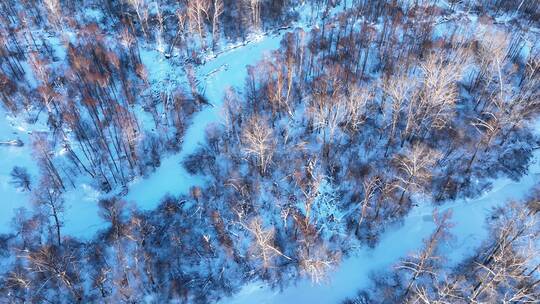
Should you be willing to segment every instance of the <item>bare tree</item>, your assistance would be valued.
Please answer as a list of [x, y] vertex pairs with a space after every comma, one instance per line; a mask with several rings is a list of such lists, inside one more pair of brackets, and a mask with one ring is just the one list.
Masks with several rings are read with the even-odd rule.
[[213, 0], [213, 4], [212, 25], [212, 51], [216, 51], [217, 47], [220, 37], [220, 18], [224, 11], [224, 7], [223, 0]]
[[505, 143], [511, 132], [523, 126], [524, 122], [528, 119], [537, 114], [540, 107], [540, 78], [538, 74], [540, 70], [540, 58], [535, 58], [531, 55], [528, 59], [519, 86], [521, 89], [516, 92], [516, 89], [512, 86], [507, 81], [503, 87], [504, 91], [502, 96], [506, 100], [501, 100], [497, 108], [501, 122], [501, 129], [502, 137], [501, 146]]
[[164, 21], [162, 13], [161, 13], [158, 1], [155, 2], [156, 13], [158, 24], [158, 26], [156, 32], [155, 31], [156, 48], [159, 52], [163, 53], [165, 51], [165, 47], [163, 45]]
[[[420, 125], [427, 129], [434, 127], [439, 129], [445, 126], [453, 114], [455, 103], [458, 95], [457, 88], [457, 82], [461, 77], [463, 68], [463, 64], [457, 60], [447, 63], [440, 57], [436, 55], [431, 55], [426, 61], [421, 64], [421, 68], [424, 76], [420, 93], [421, 102], [420, 109], [423, 109], [423, 114], [420, 118]], [[462, 60], [463, 55], [457, 55], [458, 60]]]
[[[424, 139], [428, 133], [432, 128], [441, 129], [448, 123], [454, 113], [455, 104], [458, 95], [457, 88], [457, 82], [461, 77], [464, 66], [463, 55], [459, 52], [455, 56], [456, 60], [447, 63], [443, 58], [436, 55], [430, 55], [426, 61], [419, 64], [423, 74], [422, 81], [417, 93], [413, 98], [409, 98], [406, 110], [406, 124], [402, 139], [411, 139], [414, 135]], [[393, 90], [388, 90], [393, 96], [395, 112], [401, 107], [401, 100], [411, 88], [411, 84], [408, 84], [406, 79], [401, 79], [397, 84], [389, 86]]]
[[[188, 18], [185, 10], [180, 10], [180, 9], [175, 12], [175, 14], [177, 22], [177, 30], [169, 49], [169, 53], [173, 53], [172, 52], [176, 46], [179, 39], [181, 44], [183, 43], [185, 44], [186, 26], [186, 19]], [[185, 49], [186, 47], [186, 53], [189, 53], [187, 45], [184, 45]]]
[[328, 160], [330, 151], [330, 145], [341, 138], [342, 133], [340, 133], [340, 125], [347, 120], [349, 114], [347, 111], [347, 99], [342, 95], [336, 94], [332, 96], [326, 95], [326, 92], [319, 92], [314, 95], [314, 99], [310, 106], [309, 111], [310, 118], [312, 119], [314, 127], [318, 132], [322, 131], [323, 154]]
[[238, 142], [240, 142], [239, 130], [238, 125], [241, 117], [242, 109], [242, 104], [238, 95], [232, 88], [226, 88], [224, 95], [224, 99], [221, 113], [224, 121], [224, 124], [227, 129], [227, 133], [231, 136]]
[[435, 230], [424, 242], [424, 246], [421, 251], [402, 261], [396, 268], [396, 269], [410, 272], [411, 276], [408, 276], [408, 282], [402, 295], [403, 299], [407, 298], [412, 290], [418, 288], [415, 284], [424, 276], [431, 277], [437, 277], [437, 269], [441, 267], [441, 256], [439, 256], [437, 250], [440, 242], [448, 238], [448, 231], [451, 226], [449, 220], [451, 216], [451, 212], [446, 212], [442, 214], [437, 214], [435, 211], [433, 216], [436, 226]]
[[[540, 222], [537, 213], [533, 210], [529, 210], [519, 203], [510, 203], [509, 205], [497, 210], [494, 215], [495, 220], [490, 224], [490, 228], [492, 237], [483, 247], [479, 258], [474, 260], [471, 265], [473, 272], [471, 277], [473, 285], [468, 293], [468, 300], [473, 303], [503, 300], [504, 303], [527, 302], [539, 297], [540, 280], [533, 275], [540, 265], [536, 259], [538, 248], [538, 230]], [[533, 197], [532, 202], [539, 198]]]
[[363, 88], [356, 86], [351, 86], [348, 91], [347, 97], [345, 97], [346, 108], [344, 121], [340, 122], [344, 124], [347, 129], [351, 130], [353, 134], [357, 131], [359, 131], [361, 126], [365, 123], [367, 117], [368, 111], [369, 102], [373, 97], [373, 92], [368, 90], [370, 88]]
[[56, 189], [61, 190], [65, 190], [64, 184], [62, 178], [59, 173], [57, 167], [53, 162], [52, 154], [51, 150], [52, 148], [50, 143], [47, 138], [47, 134], [35, 132], [32, 136], [33, 151], [36, 157], [39, 161], [41, 168], [46, 172], [46, 176], [52, 181]]
[[[24, 258], [29, 262], [28, 266], [28, 270], [36, 276], [35, 280], [43, 280], [39, 288], [36, 284], [35, 292], [39, 292], [44, 286], [47, 286], [49, 281], [54, 282], [58, 282], [67, 288], [70, 294], [72, 301], [81, 301], [82, 291], [78, 284], [80, 280], [80, 274], [76, 266], [76, 262], [78, 258], [75, 250], [61, 250], [60, 248], [52, 246], [43, 246], [34, 251], [25, 251], [22, 256]], [[42, 279], [37, 279], [40, 275]]]
[[21, 188], [27, 191], [31, 191], [31, 183], [30, 176], [26, 168], [17, 166], [14, 166], [10, 174], [12, 179], [12, 181], [11, 181], [16, 187]]
[[261, 22], [260, 12], [261, 6], [260, 8], [261, 1], [259, 0], [242, 0], [249, 13], [249, 20], [253, 30], [256, 31], [260, 30]]
[[55, 187], [54, 183], [51, 179], [47, 177], [43, 177], [38, 189], [33, 192], [33, 200], [36, 206], [45, 208], [44, 212], [45, 212], [47, 216], [52, 218], [54, 222], [54, 233], [56, 240], [57, 245], [60, 246], [61, 244], [61, 228], [63, 224], [61, 220], [61, 215], [64, 210], [64, 201], [59, 190]]
[[[411, 98], [415, 91], [416, 83], [416, 79], [406, 74], [403, 73], [389, 78], [383, 85], [383, 90], [392, 100], [391, 110], [390, 131], [385, 156], [387, 155], [388, 149], [394, 141], [394, 136], [395, 138], [397, 128], [400, 122], [402, 112], [408, 105], [407, 124], [408, 126], [411, 122], [412, 118]], [[406, 126], [405, 130], [408, 131]]]
[[411, 191], [416, 192], [423, 192], [426, 186], [427, 182], [429, 182], [432, 176], [432, 169], [442, 155], [439, 152], [428, 147], [423, 144], [415, 144], [405, 155], [401, 156], [396, 159], [398, 168], [400, 173], [397, 178], [401, 183], [400, 187], [402, 191], [398, 204], [401, 205], [406, 193]]
[[316, 284], [320, 284], [324, 282], [327, 278], [328, 272], [335, 266], [338, 261], [338, 256], [332, 253], [321, 245], [311, 245], [307, 244], [308, 248], [304, 248], [299, 254], [300, 264], [301, 270], [310, 278], [312, 282]]
[[243, 150], [246, 155], [250, 156], [254, 156], [257, 160], [261, 176], [262, 175], [266, 174], [268, 166], [272, 161], [275, 145], [275, 140], [272, 129], [267, 123], [264, 118], [256, 115], [254, 115], [249, 120], [243, 130], [242, 135]]
[[292, 70], [284, 71], [284, 64], [279, 58], [274, 62], [270, 62], [265, 65], [269, 70], [269, 78], [266, 91], [272, 107], [272, 115], [275, 116], [276, 112], [281, 111], [286, 111], [292, 118], [292, 109], [289, 102], [290, 90], [292, 86]]
[[360, 215], [358, 221], [356, 231], [356, 233], [358, 236], [360, 227], [364, 220], [370, 203], [374, 197], [375, 193], [380, 186], [380, 178], [376, 176], [369, 178], [365, 179], [362, 183], [364, 192], [364, 197], [361, 203], [361, 208]]
[[472, 156], [468, 163], [466, 170], [466, 173], [469, 173], [481, 147], [484, 147], [484, 153], [488, 150], [493, 140], [500, 131], [500, 120], [495, 114], [491, 113], [485, 113], [486, 118], [477, 118], [471, 123], [481, 135], [480, 139], [474, 147], [474, 151]]
[[323, 181], [323, 176], [320, 171], [317, 164], [317, 159], [310, 159], [306, 167], [305, 166], [306, 175], [304, 179], [297, 177], [296, 182], [303, 196], [305, 216], [305, 222], [304, 224], [306, 227], [314, 223], [311, 222], [312, 218], [312, 214], [313, 206], [320, 192], [320, 187]]
[[125, 0], [128, 4], [132, 6], [136, 13], [138, 18], [141, 25], [141, 29], [146, 37], [147, 34], [148, 20], [148, 8], [146, 2], [146, 0]]
[[62, 16], [62, 14], [59, 0], [43, 0], [43, 2], [48, 12], [49, 21], [56, 27], [59, 27], [61, 22]]
[[205, 21], [208, 17], [209, 9], [211, 4], [209, 0], [189, 0], [188, 3], [187, 13], [189, 22], [190, 30], [193, 33], [197, 33], [199, 36], [201, 45], [203, 49], [206, 48], [205, 33]]
[[[506, 60], [508, 52], [508, 48], [510, 41], [508, 34], [503, 31], [489, 31], [482, 34], [478, 51], [478, 57], [479, 71], [474, 83], [473, 84], [473, 88], [477, 87], [483, 79], [484, 81], [480, 96], [485, 95], [486, 89], [490, 87], [491, 84], [498, 82], [497, 95], [496, 93], [497, 98], [486, 98], [482, 111], [484, 111], [486, 106], [491, 105], [495, 102], [504, 100], [503, 96], [505, 77], [503, 70]], [[478, 108], [482, 98], [479, 98], [474, 109]]]
[[291, 258], [285, 255], [278, 249], [276, 247], [274, 243], [274, 238], [275, 230], [272, 228], [268, 229], [264, 229], [263, 224], [261, 218], [257, 217], [251, 221], [251, 223], [247, 226], [243, 225], [244, 228], [249, 231], [254, 239], [249, 251], [254, 258], [261, 261], [263, 269], [273, 267], [273, 261], [278, 255], [288, 260], [291, 260]]

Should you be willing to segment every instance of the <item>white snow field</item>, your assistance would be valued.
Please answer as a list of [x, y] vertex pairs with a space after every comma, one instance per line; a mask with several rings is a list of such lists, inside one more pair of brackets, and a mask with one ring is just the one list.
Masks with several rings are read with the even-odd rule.
[[[11, 181], [10, 172], [14, 166], [26, 167], [31, 175], [35, 177], [38, 172], [36, 164], [32, 157], [28, 131], [26, 123], [19, 121], [12, 117], [7, 115], [3, 107], [0, 107], [0, 142], [20, 139], [23, 142], [24, 146], [8, 146], [0, 145], [0, 233], [4, 233], [10, 230], [10, 222], [14, 215], [17, 208], [23, 207], [28, 207], [30, 198], [28, 192], [23, 192], [16, 189], [10, 182]], [[33, 128], [37, 128], [34, 124]]]

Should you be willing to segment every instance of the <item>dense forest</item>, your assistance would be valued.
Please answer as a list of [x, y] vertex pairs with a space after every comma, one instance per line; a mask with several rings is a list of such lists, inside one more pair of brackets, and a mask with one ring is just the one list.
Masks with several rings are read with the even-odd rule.
[[[540, 229], [540, 177], [522, 200], [500, 201], [485, 220], [488, 237], [456, 265], [444, 262], [452, 249], [452, 208], [456, 200], [477, 198], [492, 190], [495, 179], [505, 178], [516, 182], [528, 174], [540, 144], [540, 1], [492, 0], [116, 0], [4, 0], [0, 5], [0, 105], [9, 121], [24, 121], [31, 131], [22, 139], [0, 129], [0, 154], [27, 148], [34, 162], [27, 164], [9, 163], [9, 186], [29, 199], [15, 211], [6, 233], [0, 234], [0, 303], [214, 303], [238, 292], [248, 281], [261, 280], [278, 290], [306, 277], [315, 284], [325, 284], [333, 271], [359, 247], [373, 248], [417, 206], [432, 205], [434, 228], [417, 251], [372, 275], [370, 288], [358, 288], [357, 296], [342, 301], [352, 303], [536, 303], [540, 297], [540, 265], [538, 261]], [[192, 178], [204, 181], [180, 195], [163, 192], [150, 210], [139, 208], [137, 198], [126, 199], [134, 182], [142, 182], [163, 166], [163, 159], [186, 152], [179, 162]], [[200, 68], [221, 56], [275, 36], [280, 45], [244, 70], [234, 70], [244, 81], [227, 87], [217, 100], [206, 94], [211, 88], [205, 81], [229, 65], [202, 74]], [[64, 232], [67, 209], [84, 203], [66, 194], [79, 191], [84, 182], [99, 193], [95, 203], [102, 221], [96, 234], [86, 238]], [[219, 121], [196, 126], [196, 118], [210, 110], [219, 112]], [[203, 130], [203, 141], [187, 148], [189, 127]], [[178, 177], [179, 187], [189, 182]]]

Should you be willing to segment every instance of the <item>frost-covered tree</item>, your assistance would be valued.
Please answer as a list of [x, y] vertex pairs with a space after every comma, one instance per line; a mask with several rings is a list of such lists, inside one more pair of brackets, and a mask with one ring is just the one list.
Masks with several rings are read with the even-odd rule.
[[[390, 124], [390, 131], [385, 155], [388, 155], [388, 149], [395, 140], [397, 130], [401, 121], [402, 113], [407, 108], [410, 103], [411, 98], [414, 98], [415, 88], [417, 84], [417, 80], [415, 78], [405, 74], [399, 74], [391, 77], [383, 84], [383, 92], [391, 98], [391, 112], [389, 126]], [[411, 115], [412, 107], [407, 113], [407, 124], [409, 124], [409, 119], [412, 119]], [[407, 132], [406, 128], [405, 132]]]
[[253, 31], [257, 31], [260, 30], [261, 24], [261, 0], [242, 0], [243, 4], [246, 9], [246, 12], [248, 16], [249, 23]]
[[52, 218], [51, 239], [54, 239], [57, 246], [61, 246], [62, 242], [61, 229], [63, 225], [62, 219], [64, 210], [64, 200], [59, 189], [56, 188], [53, 179], [44, 177], [37, 188], [33, 192], [33, 197], [32, 199], [36, 207], [42, 211], [46, 218]]
[[365, 179], [362, 183], [363, 187], [364, 197], [360, 204], [360, 215], [358, 219], [356, 231], [357, 236], [359, 233], [360, 227], [364, 221], [367, 215], [368, 210], [377, 190], [380, 188], [380, 182], [381, 182], [379, 177], [375, 176], [376, 177], [372, 177]]
[[272, 228], [264, 229], [261, 218], [254, 218], [247, 227], [244, 225], [245, 229], [249, 231], [253, 239], [253, 243], [250, 247], [249, 252], [254, 259], [260, 261], [261, 265], [261, 268], [266, 269], [273, 267], [275, 262], [274, 259], [278, 257], [282, 257], [288, 260], [291, 260], [291, 258], [283, 254], [276, 246], [274, 242], [275, 230]]
[[271, 127], [269, 126], [264, 117], [254, 115], [243, 128], [242, 135], [242, 148], [247, 157], [252, 156], [256, 158], [260, 174], [265, 175], [270, 164], [271, 163], [275, 147], [275, 138]]
[[188, 0], [187, 14], [189, 22], [189, 27], [191, 32], [199, 36], [199, 40], [203, 49], [206, 48], [206, 43], [205, 39], [206, 35], [205, 22], [209, 17], [209, 11], [211, 4], [210, 0]]
[[59, 0], [43, 0], [43, 2], [47, 11], [50, 23], [55, 27], [59, 27], [62, 19], [62, 13]]
[[423, 144], [415, 144], [403, 155], [396, 158], [397, 165], [399, 172], [397, 178], [400, 182], [399, 186], [402, 190], [398, 204], [398, 206], [402, 204], [406, 193], [424, 192], [428, 185], [427, 183], [431, 180], [432, 174], [432, 170], [441, 156], [440, 152], [430, 148]]
[[[300, 265], [302, 272], [310, 278], [313, 283], [317, 284], [321, 284], [325, 282], [328, 278], [328, 274], [336, 264], [339, 260], [339, 257], [334, 254], [327, 249], [322, 246], [318, 245], [313, 245], [313, 247], [308, 247], [303, 249], [300, 253]], [[309, 244], [306, 246], [310, 246]]]
[[125, 0], [135, 11], [141, 25], [141, 29], [146, 37], [148, 29], [148, 19], [149, 15], [148, 8], [146, 1], [147, 0]]
[[421, 289], [420, 285], [422, 284], [423, 279], [430, 280], [443, 265], [440, 250], [442, 242], [449, 237], [449, 230], [451, 226], [450, 220], [451, 216], [451, 212], [446, 212], [441, 214], [434, 213], [433, 218], [436, 226], [435, 230], [424, 242], [423, 248], [418, 252], [400, 262], [395, 268], [399, 271], [409, 272], [404, 279], [404, 290], [402, 295], [399, 296], [406, 300], [411, 293]]

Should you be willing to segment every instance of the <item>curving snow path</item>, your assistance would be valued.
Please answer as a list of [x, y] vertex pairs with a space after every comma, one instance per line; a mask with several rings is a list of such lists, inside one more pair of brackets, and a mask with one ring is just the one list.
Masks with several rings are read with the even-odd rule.
[[[156, 207], [162, 197], [167, 193], [175, 195], [186, 193], [193, 186], [203, 184], [203, 179], [198, 176], [193, 176], [186, 172], [181, 163], [184, 158], [195, 151], [198, 146], [204, 142], [206, 126], [221, 122], [221, 108], [223, 94], [228, 87], [243, 87], [247, 65], [253, 65], [262, 59], [264, 55], [278, 48], [284, 32], [280, 34], [260, 37], [244, 45], [219, 54], [220, 55], [197, 68], [197, 78], [203, 82], [206, 89], [205, 95], [214, 106], [205, 106], [202, 111], [196, 113], [186, 132], [180, 153], [163, 158], [160, 167], [145, 178], [138, 178], [129, 185], [129, 192], [124, 198], [130, 203], [144, 210], [150, 210]], [[0, 146], [0, 217], [0, 233], [10, 231], [10, 223], [17, 209], [22, 207], [31, 208], [29, 192], [21, 192], [10, 184], [10, 172], [14, 165], [26, 167], [34, 179], [38, 177], [37, 163], [32, 159], [29, 134], [34, 130], [48, 130], [44, 125], [30, 125], [18, 118], [11, 118], [0, 106], [0, 142], [20, 138], [24, 143], [24, 147], [14, 147]], [[97, 202], [103, 195], [91, 186], [91, 182], [79, 177], [77, 187], [64, 193], [65, 205], [63, 233], [84, 238], [91, 238], [105, 224], [98, 214]], [[179, 72], [158, 52], [145, 50], [142, 54], [148, 68], [149, 78], [160, 79], [164, 76], [169, 76]]]
[[[197, 79], [204, 84], [205, 94], [214, 107], [206, 106], [194, 116], [186, 132], [180, 153], [164, 157], [159, 168], [144, 178], [138, 178], [129, 184], [129, 191], [125, 198], [130, 204], [144, 210], [154, 209], [166, 193], [176, 195], [187, 192], [193, 186], [203, 184], [203, 177], [189, 175], [180, 163], [204, 141], [206, 127], [210, 124], [222, 122], [220, 115], [223, 95], [228, 87], [243, 87], [247, 66], [256, 64], [265, 55], [279, 48], [283, 35], [288, 31], [277, 31], [277, 33], [256, 36], [246, 44], [227, 45], [224, 51], [201, 66], [196, 67]], [[14, 136], [21, 138], [25, 145], [21, 148], [13, 147], [0, 147], [0, 233], [9, 232], [11, 220], [19, 207], [32, 208], [29, 193], [20, 192], [11, 185], [9, 173], [14, 165], [25, 166], [35, 179], [39, 176], [36, 162], [32, 159], [30, 143], [28, 134], [34, 130], [48, 130], [46, 126], [38, 124], [30, 125], [17, 118], [10, 118], [0, 106], [0, 141], [7, 140]], [[65, 209], [62, 219], [63, 223], [62, 233], [86, 239], [92, 238], [98, 230], [104, 227], [105, 223], [99, 216], [97, 203], [101, 197], [109, 197], [93, 187], [91, 181], [79, 176], [76, 181], [77, 187], [64, 193]], [[159, 50], [145, 48], [140, 50], [142, 60], [147, 69], [149, 79], [163, 85], [164, 80], [178, 80], [179, 68], [174, 66]], [[49, 37], [58, 57], [66, 57], [64, 47], [55, 37]], [[153, 124], [143, 111], [143, 123]], [[301, 23], [294, 25], [307, 29], [312, 26]], [[302, 6], [304, 18], [310, 10]], [[32, 74], [29, 70], [26, 76], [33, 78]], [[333, 11], [339, 11], [342, 7], [336, 7]], [[35, 79], [29, 79], [30, 83], [36, 83]]]
[[[129, 203], [143, 210], [150, 210], [156, 207], [165, 194], [177, 195], [188, 192], [192, 186], [202, 185], [204, 181], [203, 177], [190, 175], [184, 168], [181, 163], [184, 158], [194, 152], [205, 140], [205, 130], [211, 123], [221, 123], [221, 109], [223, 94], [228, 87], [242, 87], [245, 80], [247, 65], [253, 65], [262, 59], [264, 55], [278, 48], [284, 32], [279, 34], [261, 37], [243, 46], [222, 53], [217, 57], [205, 63], [197, 68], [197, 78], [204, 84], [206, 97], [214, 106], [206, 106], [199, 112], [195, 114], [183, 138], [182, 149], [180, 153], [164, 157], [159, 168], [144, 178], [138, 178], [128, 185], [129, 191], [124, 198]], [[105, 225], [103, 221], [98, 215], [97, 201], [101, 195], [94, 189], [86, 184], [81, 184], [78, 188], [67, 192], [64, 196], [67, 203], [64, 218], [64, 233], [84, 238], [92, 238], [97, 231]], [[155, 79], [163, 79], [178, 72], [173, 66], [168, 64], [167, 60], [157, 52], [144, 51], [143, 60], [148, 68], [149, 77]]]
[[277, 48], [282, 36], [270, 36], [248, 44], [241, 48], [237, 48], [223, 54], [198, 68], [197, 75], [199, 80], [204, 79], [205, 95], [214, 106], [205, 106], [202, 111], [196, 113], [190, 125], [185, 134], [181, 152], [177, 154], [163, 159], [160, 167], [148, 178], [140, 179], [129, 185], [129, 192], [125, 199], [136, 201], [138, 206], [143, 209], [153, 209], [165, 193], [177, 195], [188, 191], [191, 186], [202, 184], [202, 178], [190, 175], [183, 167], [180, 162], [187, 156], [193, 153], [199, 145], [205, 142], [205, 129], [213, 123], [221, 123], [221, 109], [224, 93], [229, 86], [242, 86], [245, 79], [247, 65], [253, 65], [262, 59], [263, 55]]

